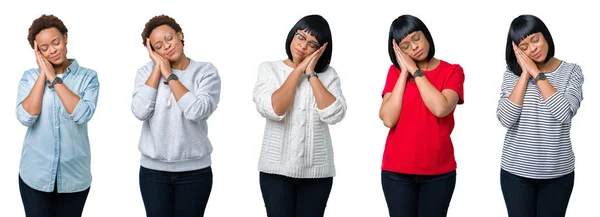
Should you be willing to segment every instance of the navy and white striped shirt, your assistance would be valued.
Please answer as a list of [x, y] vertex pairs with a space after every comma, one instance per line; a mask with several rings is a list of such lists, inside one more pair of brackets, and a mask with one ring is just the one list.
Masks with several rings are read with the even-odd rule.
[[581, 69], [578, 65], [562, 61], [555, 71], [545, 73], [548, 80], [557, 92], [544, 101], [535, 80], [531, 79], [527, 86], [522, 106], [517, 105], [508, 99], [519, 78], [508, 69], [504, 74], [500, 99], [497, 110], [497, 117], [502, 125], [508, 129], [505, 137], [501, 165], [502, 169], [515, 175], [535, 179], [547, 179], [559, 177], [571, 173], [574, 169], [574, 155], [572, 149], [570, 137], [571, 120], [575, 115], [583, 99], [582, 86], [584, 79]]

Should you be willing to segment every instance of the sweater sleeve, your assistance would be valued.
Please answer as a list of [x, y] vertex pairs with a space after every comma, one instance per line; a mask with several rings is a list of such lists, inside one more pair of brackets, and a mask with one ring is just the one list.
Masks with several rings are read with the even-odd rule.
[[179, 107], [183, 112], [184, 117], [189, 120], [206, 119], [215, 111], [220, 100], [221, 82], [217, 69], [211, 64], [208, 65], [200, 70], [201, 76], [196, 76], [195, 87], [193, 92], [189, 91], [182, 96], [177, 103]]
[[257, 111], [263, 117], [275, 121], [282, 121], [286, 114], [281, 115], [277, 115], [274, 110], [272, 103], [272, 96], [275, 91], [279, 88], [276, 83], [273, 77], [274, 75], [272, 69], [266, 61], [259, 66], [257, 81], [254, 88], [253, 95], [253, 101], [255, 102]]
[[547, 99], [541, 102], [546, 104], [554, 118], [555, 118], [562, 123], [566, 123], [570, 122], [577, 112], [583, 99], [582, 87], [584, 80], [581, 68], [576, 65], [570, 73], [568, 82], [565, 89], [561, 91], [558, 91], [551, 96]]
[[132, 99], [131, 105], [131, 109], [133, 113], [136, 118], [143, 121], [149, 119], [153, 114], [155, 106], [157, 94], [157, 90], [145, 84], [150, 74], [146, 65], [138, 70], [135, 81], [134, 89]]
[[500, 98], [498, 103], [497, 112], [497, 117], [503, 127], [510, 128], [516, 123], [520, 116], [522, 108], [522, 106], [516, 104], [509, 100], [508, 98], [510, 95], [516, 84], [517, 78], [511, 71], [507, 69], [504, 74], [501, 89]]
[[339, 122], [344, 118], [346, 111], [347, 107], [346, 102], [341, 89], [341, 85], [339, 77], [336, 72], [332, 67], [328, 67], [332, 74], [332, 80], [325, 87], [336, 99], [332, 104], [322, 110], [315, 106], [315, 108], [320, 119], [322, 121], [328, 124], [335, 124]]

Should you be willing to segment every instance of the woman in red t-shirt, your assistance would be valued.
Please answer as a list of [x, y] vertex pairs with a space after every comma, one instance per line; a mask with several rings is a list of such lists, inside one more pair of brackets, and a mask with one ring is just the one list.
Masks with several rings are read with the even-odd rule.
[[426, 216], [430, 217], [445, 216], [454, 190], [456, 178], [456, 164], [450, 135], [454, 126], [453, 112], [456, 105], [463, 103], [463, 90], [464, 76], [462, 67], [434, 58], [435, 48], [430, 32], [421, 20], [411, 15], [403, 15], [394, 20], [390, 28], [388, 51], [393, 64], [390, 68], [382, 95], [383, 99], [379, 114], [385, 126], [390, 128], [385, 147], [382, 166], [382, 185], [390, 216]]

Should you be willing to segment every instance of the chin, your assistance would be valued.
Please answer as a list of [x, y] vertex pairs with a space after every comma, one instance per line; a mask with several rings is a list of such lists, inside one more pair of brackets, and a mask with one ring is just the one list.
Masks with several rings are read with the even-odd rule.
[[66, 60], [67, 62], [67, 59], [66, 58], [62, 58], [56, 61], [50, 61], [49, 59], [49, 61], [51, 64], [56, 66], [59, 65], [63, 64]]

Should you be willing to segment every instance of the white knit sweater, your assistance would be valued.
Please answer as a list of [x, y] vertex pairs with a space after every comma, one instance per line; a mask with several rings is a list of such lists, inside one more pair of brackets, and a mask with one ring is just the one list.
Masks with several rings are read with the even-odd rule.
[[293, 69], [281, 61], [263, 62], [259, 67], [257, 81], [253, 93], [253, 97], [257, 110], [266, 120], [262, 147], [258, 167], [259, 171], [267, 173], [282, 175], [295, 178], [322, 178], [335, 176], [334, 157], [328, 125], [337, 123], [344, 118], [346, 110], [346, 103], [341, 90], [340, 80], [335, 70], [331, 66], [324, 72], [318, 74], [318, 78], [332, 95], [336, 98], [335, 102], [323, 110], [318, 109], [310, 84], [306, 78], [300, 79], [292, 105], [284, 115], [280, 116], [274, 112], [271, 99], [272, 95], [284, 82]]

